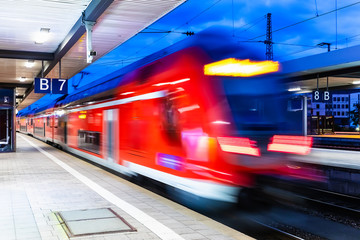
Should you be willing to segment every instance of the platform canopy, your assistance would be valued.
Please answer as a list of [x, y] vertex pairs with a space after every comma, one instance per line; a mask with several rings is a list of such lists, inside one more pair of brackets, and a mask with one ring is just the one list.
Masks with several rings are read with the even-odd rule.
[[291, 60], [281, 63], [282, 71], [289, 80], [289, 88], [299, 88], [303, 92], [310, 92], [314, 90], [318, 87], [323, 89], [327, 87], [331, 89], [341, 90], [342, 89], [347, 89], [360, 88], [360, 45], [341, 49]]
[[[89, 65], [86, 59], [86, 31], [84, 21], [95, 22], [92, 34], [92, 45], [96, 53], [93, 62], [123, 43], [166, 14], [186, 0], [154, 0], [150, 1], [138, 0], [134, 1], [126, 0], [56, 0], [44, 0], [22, 1], [14, 1], [0, 0], [1, 9], [0, 16], [0, 87], [15, 87], [17, 96], [17, 109], [21, 110], [41, 98], [43, 94], [34, 93], [33, 82], [35, 77], [59, 78], [59, 63], [61, 59], [61, 77], [69, 79]], [[39, 43], [38, 35], [46, 33], [49, 39], [43, 43]], [[27, 67], [27, 63], [32, 66]]]

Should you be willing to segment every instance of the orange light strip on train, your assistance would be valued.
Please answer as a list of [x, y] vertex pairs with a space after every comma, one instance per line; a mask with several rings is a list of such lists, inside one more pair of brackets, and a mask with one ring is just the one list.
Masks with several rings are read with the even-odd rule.
[[222, 76], [245, 77], [254, 76], [263, 74], [267, 73], [276, 72], [279, 70], [279, 63], [274, 61], [252, 61], [248, 59], [242, 60], [237, 59], [233, 58], [229, 58], [209, 64], [204, 66], [204, 75]]

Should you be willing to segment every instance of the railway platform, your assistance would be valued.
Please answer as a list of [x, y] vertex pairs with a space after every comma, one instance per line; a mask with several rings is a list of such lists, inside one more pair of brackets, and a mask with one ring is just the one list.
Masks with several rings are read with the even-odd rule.
[[17, 133], [17, 152], [0, 154], [0, 204], [0, 225], [1, 239], [51, 240], [74, 239], [127, 239], [131, 240], [172, 239], [196, 240], [205, 239], [219, 240], [234, 239], [252, 239], [241, 233], [169, 200], [151, 192], [89, 163], [26, 135]]
[[357, 132], [337, 132], [333, 134], [311, 135], [310, 135], [313, 139], [313, 143], [314, 147], [323, 148], [333, 149], [348, 150], [352, 150], [359, 151], [360, 149], [360, 134]]

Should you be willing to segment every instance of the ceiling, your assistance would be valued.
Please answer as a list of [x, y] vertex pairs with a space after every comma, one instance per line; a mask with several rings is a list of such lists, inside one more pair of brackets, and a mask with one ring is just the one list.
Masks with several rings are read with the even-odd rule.
[[[70, 78], [89, 65], [86, 59], [86, 31], [82, 20], [95, 22], [92, 34], [92, 46], [96, 53], [93, 62], [124, 42], [184, 2], [186, 0], [154, 0], [150, 1], [144, 0], [35, 0], [28, 1], [12, 0], [0, 0], [1, 9], [0, 14], [0, 87], [16, 87], [17, 110], [21, 110], [41, 98], [43, 94], [34, 93], [33, 88], [34, 77], [41, 77], [56, 78], [60, 77], [59, 68], [59, 62], [61, 62], [61, 78]], [[41, 44], [35, 43], [35, 39], [41, 28], [49, 29], [49, 39]], [[30, 69], [25, 65], [29, 60], [35, 63]]]

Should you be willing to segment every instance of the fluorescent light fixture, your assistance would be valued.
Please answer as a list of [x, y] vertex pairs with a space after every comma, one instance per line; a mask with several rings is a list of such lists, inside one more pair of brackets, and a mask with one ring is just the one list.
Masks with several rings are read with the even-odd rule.
[[356, 80], [358, 81], [354, 81], [351, 83], [355, 85], [360, 84], [360, 80]]
[[297, 93], [303, 93], [301, 94], [306, 93], [311, 93], [313, 91], [309, 90], [302, 90]]
[[204, 66], [204, 75], [224, 76], [243, 77], [247, 77], [259, 75], [267, 73], [276, 72], [279, 70], [279, 63], [272, 61], [252, 61], [248, 59], [242, 60], [237, 59], [233, 58], [230, 58], [208, 64]]
[[27, 68], [31, 68], [35, 65], [35, 61], [33, 60], [28, 60], [25, 64], [25, 65]]
[[302, 89], [299, 87], [295, 87], [293, 88], [289, 88], [288, 91], [291, 92], [299, 91]]
[[39, 33], [37, 34], [36, 35], [35, 40], [35, 44], [42, 44], [46, 41], [48, 40], [50, 31], [50, 28], [41, 28]]
[[180, 108], [177, 110], [181, 113], [197, 109], [201, 108], [200, 107], [199, 105], [195, 104], [196, 105], [192, 105], [187, 107]]
[[26, 77], [20, 77], [19, 81], [21, 82], [25, 82], [26, 81]]
[[219, 120], [211, 122], [214, 124], [226, 124], [226, 125], [230, 124], [230, 122]]
[[180, 83], [185, 82], [190, 80], [190, 78], [185, 78], [183, 79], [178, 80], [171, 82], [165, 82], [152, 85], [153, 86], [157, 86], [170, 85], [174, 85]]
[[121, 95], [127, 95], [135, 93], [136, 92], [126, 92], [124, 93], [119, 94]]

